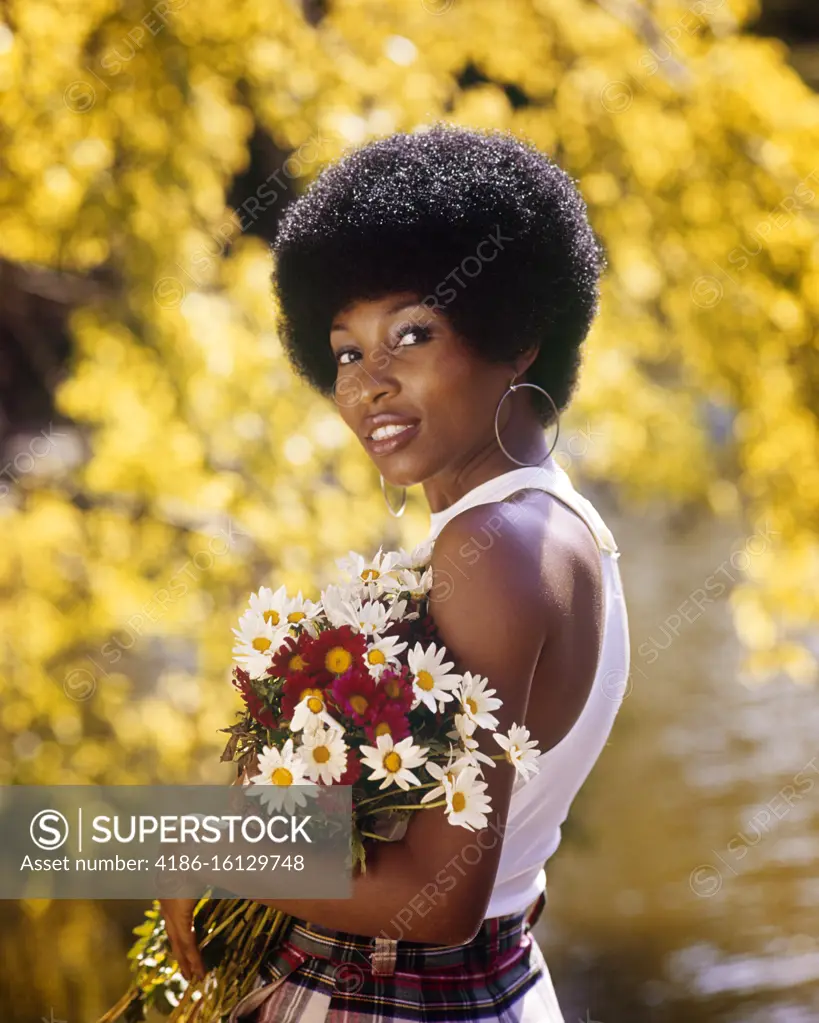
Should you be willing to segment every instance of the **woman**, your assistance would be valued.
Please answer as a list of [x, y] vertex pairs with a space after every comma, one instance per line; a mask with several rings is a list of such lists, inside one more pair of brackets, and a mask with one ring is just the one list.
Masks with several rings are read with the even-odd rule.
[[[422, 484], [431, 512], [433, 587], [429, 606], [444, 643], [462, 669], [486, 675], [502, 701], [499, 730], [524, 722], [542, 752], [537, 775], [517, 782], [511, 765], [501, 760], [486, 779], [494, 813], [485, 833], [452, 827], [440, 809], [414, 815], [401, 841], [373, 843], [366, 874], [354, 878], [352, 900], [276, 900], [275, 905], [298, 918], [286, 941], [260, 970], [256, 989], [235, 1007], [230, 1021], [511, 1020], [539, 1023], [563, 1020], [541, 952], [529, 929], [545, 903], [545, 862], [555, 851], [570, 804], [602, 750], [625, 691], [629, 662], [627, 623], [614, 540], [596, 510], [578, 493], [552, 457], [544, 432], [566, 407], [577, 383], [580, 350], [597, 308], [603, 253], [587, 220], [585, 205], [568, 175], [533, 146], [506, 133], [473, 131], [438, 123], [433, 128], [374, 141], [330, 166], [285, 213], [274, 246], [281, 337], [296, 372], [335, 404], [381, 474], [382, 489]], [[180, 902], [178, 912], [168, 903], [173, 944], [188, 975], [202, 970], [191, 936], [190, 904]]]

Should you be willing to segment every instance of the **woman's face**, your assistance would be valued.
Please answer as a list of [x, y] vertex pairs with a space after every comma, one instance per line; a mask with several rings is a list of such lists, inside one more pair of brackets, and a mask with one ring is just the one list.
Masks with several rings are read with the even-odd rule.
[[409, 486], [424, 482], [442, 470], [457, 470], [488, 449], [495, 447], [494, 418], [496, 406], [515, 374], [515, 366], [491, 364], [474, 353], [454, 331], [442, 311], [422, 305], [412, 293], [394, 293], [382, 299], [356, 302], [336, 315], [331, 326], [330, 341], [337, 368], [334, 399], [345, 422], [350, 426], [384, 478], [395, 485]]

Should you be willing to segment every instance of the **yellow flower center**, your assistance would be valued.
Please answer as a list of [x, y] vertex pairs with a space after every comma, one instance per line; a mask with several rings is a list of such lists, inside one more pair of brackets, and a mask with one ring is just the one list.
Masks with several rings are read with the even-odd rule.
[[268, 610], [263, 613], [264, 620], [268, 623], [272, 623], [274, 626], [279, 624], [280, 620], [280, 616], [278, 611], [274, 610]]
[[296, 654], [289, 660], [289, 668], [294, 671], [303, 671], [306, 667], [306, 662], [300, 654]]
[[352, 663], [352, 658], [349, 652], [343, 647], [333, 647], [327, 653], [325, 660], [325, 665], [328, 671], [335, 674], [342, 674], [349, 668]]
[[271, 774], [271, 783], [278, 786], [290, 786], [293, 782], [293, 775], [287, 768], [281, 767], [276, 767]]
[[478, 714], [478, 706], [476, 702], [472, 697], [468, 697], [465, 702], [473, 714]]
[[384, 688], [387, 694], [391, 698], [397, 698], [400, 693], [400, 687], [398, 682], [395, 678], [391, 678], [385, 683]]
[[271, 641], [265, 637], [257, 637], [253, 639], [252, 644], [253, 648], [261, 652], [267, 651], [271, 645]]
[[460, 812], [466, 807], [466, 798], [462, 792], [456, 791], [452, 797], [452, 807], [454, 812]]
[[432, 690], [435, 684], [433, 676], [425, 670], [420, 670], [417, 675], [416, 682], [420, 688], [426, 691]]
[[326, 746], [316, 746], [313, 751], [313, 758], [318, 763], [325, 763], [329, 761], [330, 757], [330, 752]]
[[371, 664], [383, 664], [387, 662], [383, 651], [376, 649], [371, 649], [367, 655], [368, 662]]
[[400, 770], [402, 761], [399, 754], [394, 751], [390, 751], [383, 759], [383, 765], [388, 772], [395, 773]]
[[349, 702], [357, 714], [362, 715], [365, 713], [369, 705], [368, 700], [363, 696], [359, 694], [356, 694], [351, 697]]
[[315, 714], [318, 714], [324, 707], [324, 703], [321, 697], [315, 696], [308, 697], [307, 705], [308, 709]]
[[387, 734], [391, 734], [391, 731], [388, 722], [382, 721], [375, 727], [374, 732], [376, 737], [380, 735]]
[[378, 570], [374, 568], [369, 568], [362, 571], [361, 576], [361, 580], [368, 581], [376, 579], [381, 575]]
[[296, 623], [300, 621], [306, 617], [305, 613], [300, 611], [295, 611], [288, 614], [287, 619], [289, 623]]

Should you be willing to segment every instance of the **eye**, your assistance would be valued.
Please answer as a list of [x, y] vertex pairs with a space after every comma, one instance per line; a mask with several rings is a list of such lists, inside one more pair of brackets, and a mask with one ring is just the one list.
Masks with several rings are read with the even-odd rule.
[[405, 347], [403, 342], [407, 338], [411, 338], [413, 344], [422, 343], [430, 338], [432, 332], [428, 326], [420, 323], [408, 322], [399, 327], [396, 340], [392, 347], [395, 349]]
[[[389, 345], [390, 350], [394, 351], [412, 345], [422, 343], [430, 339], [433, 333], [431, 328], [424, 323], [408, 321], [402, 324], [397, 330]], [[349, 365], [359, 357], [360, 353], [355, 348], [344, 348], [336, 354], [335, 360], [338, 365]], [[409, 338], [409, 344], [403, 343]]]

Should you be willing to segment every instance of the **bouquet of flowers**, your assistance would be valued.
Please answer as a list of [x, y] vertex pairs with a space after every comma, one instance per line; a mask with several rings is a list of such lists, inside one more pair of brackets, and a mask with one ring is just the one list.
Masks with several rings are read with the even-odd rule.
[[[221, 759], [237, 762], [243, 780], [256, 786], [290, 811], [323, 786], [352, 786], [352, 862], [366, 871], [366, 840], [395, 841], [403, 836], [412, 813], [441, 806], [450, 824], [474, 831], [487, 827], [491, 807], [482, 770], [506, 758], [523, 781], [537, 770], [538, 751], [526, 728], [515, 723], [506, 734], [495, 730], [500, 701], [482, 676], [456, 672], [427, 607], [432, 580], [430, 541], [410, 552], [378, 552], [370, 561], [355, 552], [337, 562], [345, 578], [325, 588], [318, 602], [262, 586], [238, 621], [232, 682], [246, 706], [236, 724], [222, 730], [231, 734]], [[149, 913], [131, 953], [137, 977], [131, 992], [98, 1023], [113, 1023], [127, 1010], [126, 1023], [144, 1019], [147, 1006], [163, 1010], [173, 1021], [218, 1020], [249, 989], [260, 961], [284, 929], [290, 917], [250, 900], [202, 900], [196, 908], [195, 923], [208, 973], [201, 985], [187, 985], [173, 960], [157, 903]], [[502, 751], [492, 757], [479, 749], [475, 731], [485, 727]]]

